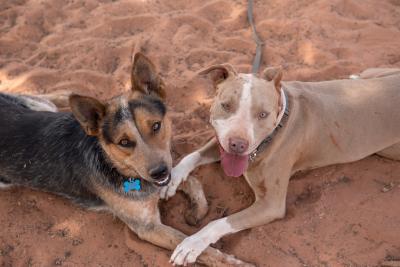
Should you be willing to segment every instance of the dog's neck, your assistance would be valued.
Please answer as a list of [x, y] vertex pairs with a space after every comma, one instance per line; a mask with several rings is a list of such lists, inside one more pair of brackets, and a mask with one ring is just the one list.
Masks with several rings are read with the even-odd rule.
[[[130, 177], [125, 175], [121, 173], [113, 166], [112, 162], [108, 158], [105, 153], [100, 146], [100, 150], [98, 156], [98, 165], [97, 169], [100, 175], [102, 175], [107, 179], [99, 179], [99, 182], [108, 187], [112, 189], [117, 193], [122, 194], [128, 197], [136, 198], [141, 196], [150, 194], [156, 191], [157, 187], [153, 184], [145, 180], [140, 177]], [[124, 189], [124, 183], [133, 179], [140, 179], [141, 189], [127, 192]]]
[[284, 127], [284, 126], [288, 119], [289, 113], [289, 102], [285, 92], [284, 91], [282, 87], [281, 90], [281, 100], [282, 106], [276, 122], [276, 126], [272, 133], [267, 136], [250, 155], [250, 161], [254, 161], [258, 154], [265, 150], [268, 146], [268, 145], [273, 139], [273, 138], [282, 127]]

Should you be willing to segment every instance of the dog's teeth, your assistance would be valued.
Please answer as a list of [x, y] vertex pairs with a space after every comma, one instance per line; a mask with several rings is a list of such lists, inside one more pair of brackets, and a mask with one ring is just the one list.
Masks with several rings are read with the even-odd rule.
[[157, 184], [161, 185], [165, 183], [169, 178], [169, 176], [167, 176], [162, 180], [158, 181]]

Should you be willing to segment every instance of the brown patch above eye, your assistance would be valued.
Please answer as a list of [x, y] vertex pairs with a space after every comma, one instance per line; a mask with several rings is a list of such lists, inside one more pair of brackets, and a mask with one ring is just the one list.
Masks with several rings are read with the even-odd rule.
[[108, 129], [108, 138], [110, 142], [107, 143], [112, 143], [119, 146], [127, 148], [134, 147], [136, 146], [136, 141], [137, 137], [134, 130], [135, 126], [133, 121], [131, 117], [130, 119], [126, 119], [119, 123], [115, 125], [109, 124]]
[[[136, 109], [135, 112], [135, 120], [136, 126], [139, 132], [142, 136], [142, 137], [146, 135], [151, 135], [155, 133], [161, 129], [162, 127], [162, 116], [150, 112], [144, 109]], [[158, 130], [157, 128], [155, 132], [153, 128], [153, 127], [158, 128], [154, 125], [159, 122], [160, 126]]]

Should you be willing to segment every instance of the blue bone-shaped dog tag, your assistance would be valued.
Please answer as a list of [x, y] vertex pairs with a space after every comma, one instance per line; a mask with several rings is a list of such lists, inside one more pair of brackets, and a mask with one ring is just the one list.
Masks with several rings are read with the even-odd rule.
[[124, 182], [123, 185], [125, 193], [126, 192], [133, 191], [140, 191], [141, 189], [141, 183], [140, 179], [129, 179], [129, 180]]

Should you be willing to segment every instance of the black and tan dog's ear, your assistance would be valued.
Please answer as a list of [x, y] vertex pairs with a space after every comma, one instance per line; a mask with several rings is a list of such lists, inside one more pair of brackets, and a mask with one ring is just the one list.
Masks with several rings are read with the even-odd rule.
[[79, 122], [87, 134], [91, 136], [96, 136], [99, 134], [100, 122], [103, 117], [104, 117], [105, 113], [105, 105], [95, 98], [73, 94], [69, 96], [69, 102], [71, 110], [75, 117]]
[[281, 88], [281, 82], [283, 74], [283, 72], [282, 67], [267, 67], [263, 72], [263, 77], [268, 81], [273, 81], [276, 89], [279, 91]]
[[237, 75], [237, 73], [231, 64], [221, 64], [219, 65], [214, 65], [207, 68], [203, 70], [198, 73], [200, 75], [206, 75], [210, 74], [210, 76], [214, 84], [215, 85], [229, 78], [229, 77]]
[[134, 59], [133, 65], [131, 73], [131, 85], [133, 91], [137, 90], [145, 94], [154, 94], [164, 99], [166, 95], [165, 90], [165, 86], [161, 78], [156, 71], [156, 69], [152, 62], [146, 57], [141, 53], [139, 52], [135, 54]]

